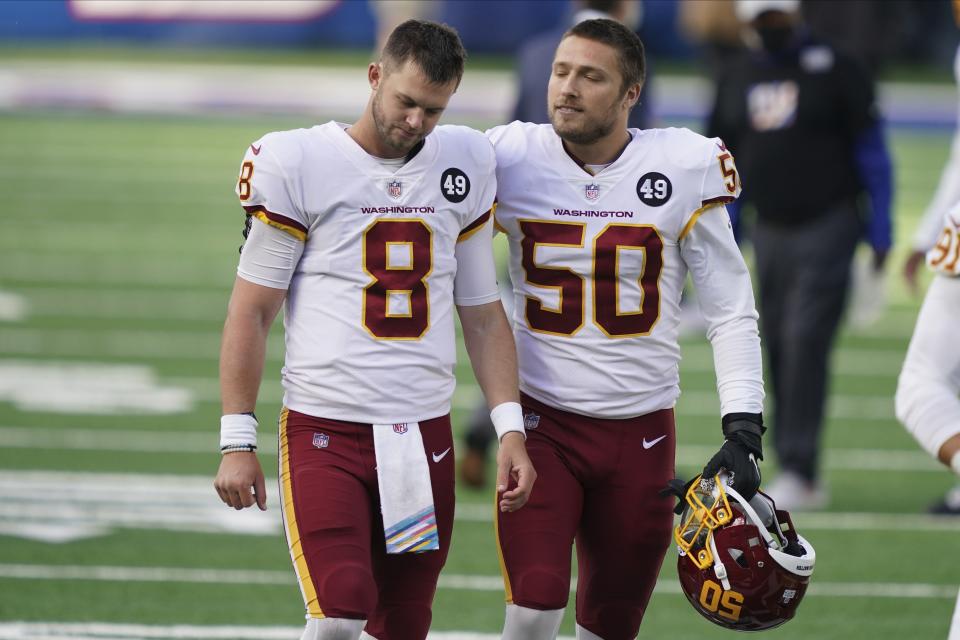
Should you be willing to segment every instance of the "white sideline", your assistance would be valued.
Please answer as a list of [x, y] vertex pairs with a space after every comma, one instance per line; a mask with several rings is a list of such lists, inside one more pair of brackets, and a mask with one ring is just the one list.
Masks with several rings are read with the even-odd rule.
[[[0, 535], [19, 537], [53, 544], [107, 535], [116, 530], [153, 530], [275, 537], [282, 534], [282, 526], [275, 500], [278, 494], [275, 481], [268, 482], [267, 492], [268, 510], [245, 509], [239, 512], [226, 508], [216, 496], [209, 477], [154, 474], [101, 473], [34, 470], [0, 470]], [[914, 533], [957, 535], [960, 531], [960, 519], [947, 516], [901, 513], [820, 512], [797, 515], [798, 525], [812, 531], [884, 532], [899, 531]], [[456, 507], [456, 521], [487, 526], [492, 520], [492, 505], [462, 501]]]
[[[11, 448], [169, 453], [211, 453], [216, 445], [215, 432], [155, 430], [135, 430], [0, 426], [0, 447]], [[944, 468], [919, 449], [907, 450], [845, 448], [826, 450], [824, 468], [832, 470], [857, 471], [890, 471], [943, 472]], [[696, 466], [714, 454], [716, 446], [682, 445], [677, 448], [677, 464]], [[261, 429], [259, 452], [276, 454], [276, 444], [272, 433], [267, 430], [274, 427], [265, 422]], [[188, 386], [179, 381], [176, 386]]]
[[[178, 640], [294, 640], [302, 633], [302, 627], [284, 626], [256, 626], [148, 625], [96, 622], [89, 623], [11, 622], [0, 624], [0, 640], [61, 640], [68, 638], [75, 640], [92, 640], [96, 639], [125, 640], [137, 639]], [[456, 631], [446, 632], [430, 632], [427, 640], [497, 640], [500, 635]], [[574, 640], [564, 636], [558, 640]]]
[[[6, 357], [23, 356], [73, 356], [93, 358], [107, 356], [161, 359], [214, 359], [218, 356], [220, 331], [172, 331], [137, 329], [81, 329], [69, 328], [43, 329], [24, 327], [0, 327], [0, 350]], [[876, 349], [842, 346], [833, 353], [832, 370], [834, 376], [853, 375], [867, 377], [892, 378], [903, 364], [904, 348]], [[712, 349], [707, 343], [683, 344], [681, 372], [714, 373]], [[892, 417], [892, 399], [887, 396], [850, 396], [864, 399], [847, 418], [871, 417], [879, 411]], [[702, 398], [686, 392], [680, 398], [681, 410], [685, 401], [695, 398], [697, 403], [708, 403], [711, 414], [717, 414], [719, 405], [715, 392], [704, 393]], [[16, 272], [17, 264], [10, 264], [14, 271], [8, 277], [20, 279], [30, 278], [30, 274]], [[267, 357], [272, 362], [280, 360], [283, 351], [275, 351]], [[0, 255], [0, 270], [6, 274], [8, 263]], [[835, 394], [828, 404], [828, 409], [834, 410]], [[31, 262], [30, 268], [42, 268], [42, 264], [34, 266]]]
[[[180, 568], [174, 567], [135, 567], [21, 564], [0, 564], [0, 578], [20, 579], [143, 582], [263, 585], [294, 585], [296, 579], [291, 571]], [[807, 597], [834, 597], [944, 599], [952, 600], [957, 597], [957, 585], [921, 583], [855, 583], [822, 581], [812, 583]], [[439, 585], [440, 589], [483, 591], [503, 591], [503, 582], [501, 576], [484, 576], [449, 574], [440, 576]], [[679, 583], [673, 579], [657, 581], [656, 593], [680, 595]], [[571, 591], [576, 588], [576, 579], [571, 581]]]

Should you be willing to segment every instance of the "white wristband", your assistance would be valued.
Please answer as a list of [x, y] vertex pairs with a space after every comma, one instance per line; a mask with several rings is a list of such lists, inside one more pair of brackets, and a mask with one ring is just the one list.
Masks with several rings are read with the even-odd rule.
[[960, 450], [952, 456], [951, 461], [951, 467], [954, 472], [960, 477]]
[[523, 414], [521, 405], [516, 402], [507, 402], [497, 405], [490, 413], [490, 417], [496, 431], [498, 437], [498, 441], [502, 441], [503, 437], [510, 432], [518, 432], [522, 434], [526, 437], [523, 425]]
[[253, 415], [247, 414], [228, 414], [221, 417], [220, 443], [221, 448], [229, 446], [242, 445], [256, 446], [257, 442], [257, 436], [256, 432], [258, 424], [256, 419]]

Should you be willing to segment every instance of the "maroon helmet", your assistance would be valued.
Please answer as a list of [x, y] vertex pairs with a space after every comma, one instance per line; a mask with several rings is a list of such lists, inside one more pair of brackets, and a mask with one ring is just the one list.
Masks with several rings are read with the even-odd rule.
[[798, 535], [787, 511], [777, 510], [771, 497], [759, 492], [748, 503], [719, 476], [714, 480], [694, 479], [685, 496], [686, 506], [673, 535], [679, 547], [678, 572], [682, 590], [694, 608], [708, 620], [723, 627], [740, 631], [758, 631], [776, 627], [793, 618], [797, 608], [805, 593], [815, 564], [815, 551], [808, 541]]

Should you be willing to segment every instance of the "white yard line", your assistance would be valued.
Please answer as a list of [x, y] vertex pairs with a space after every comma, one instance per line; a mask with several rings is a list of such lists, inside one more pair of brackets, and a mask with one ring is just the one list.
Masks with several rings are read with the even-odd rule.
[[[197, 476], [41, 471], [0, 471], [0, 534], [54, 543], [106, 535], [115, 530], [128, 529], [224, 533], [233, 535], [276, 536], [283, 532], [279, 511], [276, 507], [277, 486], [273, 479], [267, 482], [268, 511], [249, 509], [238, 512], [227, 508], [217, 499], [208, 476]], [[805, 530], [874, 532], [897, 531], [955, 535], [960, 532], [960, 518], [921, 514], [833, 513], [805, 513], [796, 517]], [[478, 523], [488, 527], [494, 514], [491, 504], [461, 501], [456, 508], [456, 521]]]
[[[222, 293], [175, 290], [152, 290], [148, 291], [102, 287], [92, 290], [79, 291], [75, 288], [63, 287], [29, 287], [19, 286], [0, 292], [0, 321], [25, 319], [28, 309], [30, 317], [65, 317], [122, 319], [161, 319], [206, 321], [222, 323], [224, 317], [228, 292], [225, 288]], [[888, 309], [875, 325], [864, 329], [845, 329], [845, 334], [855, 337], [907, 341], [911, 335], [917, 314], [916, 310]]]
[[[257, 626], [149, 625], [97, 622], [77, 623], [34, 622], [0, 622], [0, 640], [122, 640], [145, 639], [156, 640], [296, 640], [303, 632], [303, 627], [285, 626]], [[501, 635], [457, 631], [439, 632], [429, 632], [428, 640], [498, 640]], [[572, 637], [561, 636], [559, 640], [573, 640]]]
[[[803, 530], [836, 531], [902, 531], [932, 533], [946, 533], [955, 534], [960, 533], [960, 519], [953, 516], [938, 516], [923, 514], [832, 512], [809, 512], [796, 515], [795, 520], [802, 525]], [[492, 522], [492, 506], [486, 504], [468, 503], [460, 502], [456, 508], [456, 521]]]
[[[16, 564], [0, 564], [0, 578], [16, 579], [186, 583], [262, 585], [291, 585], [296, 582], [292, 571], [178, 568], [170, 567], [140, 567]], [[921, 583], [857, 583], [820, 581], [811, 583], [807, 596], [836, 597], [943, 599], [954, 599], [957, 595], [957, 585]], [[440, 577], [439, 588], [453, 590], [500, 591], [504, 588], [501, 576], [486, 576], [445, 574]], [[681, 594], [678, 582], [671, 580], [658, 580], [656, 589], [658, 593]], [[571, 591], [576, 588], [576, 580], [571, 580]]]
[[[0, 426], [0, 447], [8, 448], [138, 452], [173, 453], [210, 453], [215, 446], [216, 434], [192, 431], [146, 430], [129, 430]], [[825, 452], [825, 468], [833, 470], [856, 471], [888, 470], [926, 472], [940, 472], [944, 469], [921, 450], [853, 449], [833, 449]], [[716, 451], [712, 446], [680, 445], [677, 452], [677, 462], [682, 465], [695, 465], [709, 458]], [[263, 453], [276, 454], [276, 443], [265, 419], [258, 448]]]
[[[167, 359], [216, 357], [219, 346], [220, 331], [171, 331], [128, 329], [45, 329], [2, 327], [0, 331], [0, 354], [18, 355], [83, 356], [95, 357], [99, 355]], [[905, 344], [902, 348], [876, 349], [841, 347], [834, 352], [833, 376], [852, 375], [894, 377], [899, 372], [905, 353]], [[681, 371], [713, 372], [713, 355], [709, 344], [696, 343], [682, 345]]]

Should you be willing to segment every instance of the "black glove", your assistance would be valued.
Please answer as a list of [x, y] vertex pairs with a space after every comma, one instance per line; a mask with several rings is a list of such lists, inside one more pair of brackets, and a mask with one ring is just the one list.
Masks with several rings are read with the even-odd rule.
[[760, 485], [761, 477], [757, 461], [762, 459], [762, 435], [766, 429], [762, 423], [762, 414], [740, 413], [732, 413], [724, 416], [722, 420], [722, 429], [726, 440], [721, 448], [710, 460], [703, 469], [702, 476], [706, 478], [712, 478], [724, 468], [729, 475], [728, 484], [741, 494], [745, 500], [750, 500], [756, 493]]
[[673, 510], [676, 515], [681, 515], [686, 505], [686, 495], [692, 483], [695, 478], [688, 481], [684, 481], [678, 478], [668, 481], [667, 486], [659, 491], [659, 495], [664, 498], [672, 496], [678, 498], [678, 503]]

